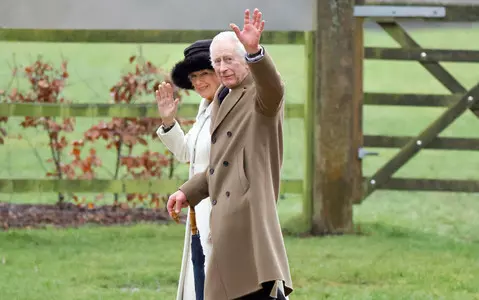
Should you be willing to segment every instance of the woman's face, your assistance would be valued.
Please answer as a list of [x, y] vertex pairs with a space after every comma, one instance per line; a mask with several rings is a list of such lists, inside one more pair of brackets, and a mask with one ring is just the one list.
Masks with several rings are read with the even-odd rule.
[[213, 70], [206, 69], [194, 72], [189, 74], [189, 78], [193, 86], [195, 91], [203, 98], [207, 99], [211, 101], [213, 98], [218, 87], [219, 89], [220, 81]]

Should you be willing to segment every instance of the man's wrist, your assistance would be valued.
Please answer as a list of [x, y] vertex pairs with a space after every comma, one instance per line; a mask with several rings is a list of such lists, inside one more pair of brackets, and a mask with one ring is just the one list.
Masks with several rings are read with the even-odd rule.
[[247, 56], [250, 57], [254, 57], [260, 54], [261, 54], [262, 50], [262, 49], [261, 45], [257, 45], [259, 46], [255, 49], [251, 50], [247, 50]]
[[249, 63], [253, 63], [261, 60], [264, 56], [264, 48], [260, 45], [259, 44], [259, 49], [257, 52], [250, 54], [248, 53], [245, 57], [246, 61]]

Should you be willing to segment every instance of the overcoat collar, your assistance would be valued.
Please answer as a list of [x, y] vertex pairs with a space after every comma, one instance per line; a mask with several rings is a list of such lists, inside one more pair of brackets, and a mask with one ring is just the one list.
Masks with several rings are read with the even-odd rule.
[[225, 98], [222, 102], [221, 107], [219, 104], [218, 93], [226, 86], [221, 85], [217, 91], [214, 98], [212, 110], [212, 115], [215, 116], [212, 123], [211, 134], [213, 134], [216, 129], [221, 123], [227, 115], [233, 108], [236, 104], [243, 96], [248, 88], [253, 82], [253, 78], [250, 72], [241, 83], [236, 87], [230, 90], [229, 94]]

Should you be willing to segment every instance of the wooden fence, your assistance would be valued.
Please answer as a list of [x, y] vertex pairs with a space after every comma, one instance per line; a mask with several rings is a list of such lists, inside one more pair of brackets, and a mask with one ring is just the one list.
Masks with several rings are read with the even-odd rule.
[[[355, 171], [361, 182], [355, 189], [354, 196], [342, 204], [359, 203], [377, 189], [401, 190], [479, 192], [479, 182], [471, 180], [439, 180], [415, 178], [392, 178], [393, 174], [422, 149], [479, 150], [479, 139], [453, 138], [438, 138], [439, 134], [464, 112], [471, 108], [479, 116], [479, 85], [468, 91], [437, 62], [442, 61], [465, 62], [479, 62], [479, 51], [468, 51], [421, 48], [396, 21], [394, 16], [380, 17], [356, 16], [352, 26], [360, 26], [361, 30], [348, 29], [355, 49], [355, 105], [359, 105], [354, 118], [357, 139], [352, 145], [357, 153], [360, 147], [401, 148], [399, 152], [370, 177], [363, 177], [361, 169]], [[290, 118], [303, 118], [305, 129], [305, 171], [304, 180], [283, 180], [281, 186], [281, 193], [303, 194], [306, 219], [314, 223], [314, 216], [317, 212], [314, 202], [318, 170], [315, 164], [317, 145], [315, 141], [314, 128], [319, 122], [315, 117], [318, 99], [316, 57], [318, 51], [317, 30], [303, 32], [266, 32], [263, 40], [264, 44], [304, 44], [307, 61], [306, 78], [309, 78], [305, 104], [287, 104], [285, 117]], [[417, 61], [433, 76], [443, 84], [451, 93], [446, 95], [426, 95], [378, 93], [362, 93], [362, 63], [362, 59], [403, 60]], [[204, 31], [114, 30], [49, 30], [1, 29], [0, 37], [5, 40], [67, 42], [102, 42], [185, 43], [204, 38], [211, 38], [217, 31]], [[166, 193], [174, 191], [181, 182], [174, 180], [90, 180], [17, 179], [4, 177], [0, 182], [0, 193], [42, 192], [57, 192]], [[417, 136], [375, 136], [362, 134], [362, 105], [377, 105], [447, 107], [443, 114], [433, 122]], [[152, 104], [119, 105], [99, 104], [72, 104], [68, 105], [0, 103], [0, 116], [20, 116], [95, 117], [148, 117], [157, 116], [156, 106]], [[357, 0], [358, 5], [408, 5], [412, 7], [425, 4], [445, 8], [445, 17], [432, 19], [448, 22], [464, 21], [468, 22], [479, 21], [479, 6], [472, 1], [426, 1], [365, 1]], [[363, 20], [372, 18], [403, 48], [372, 48], [363, 46]], [[183, 104], [178, 112], [181, 117], [195, 117], [197, 105]], [[357, 157], [355, 165], [361, 167], [361, 158]], [[414, 16], [427, 21], [429, 17]]]

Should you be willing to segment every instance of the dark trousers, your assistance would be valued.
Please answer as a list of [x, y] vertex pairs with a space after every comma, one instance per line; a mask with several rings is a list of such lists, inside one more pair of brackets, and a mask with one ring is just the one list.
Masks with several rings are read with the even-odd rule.
[[262, 289], [242, 297], [237, 299], [238, 300], [284, 300], [286, 299], [283, 293], [278, 289], [277, 294], [277, 298], [270, 297], [270, 294], [272, 289], [274, 285], [274, 281], [270, 281], [272, 282], [268, 282], [261, 284], [264, 285]]

